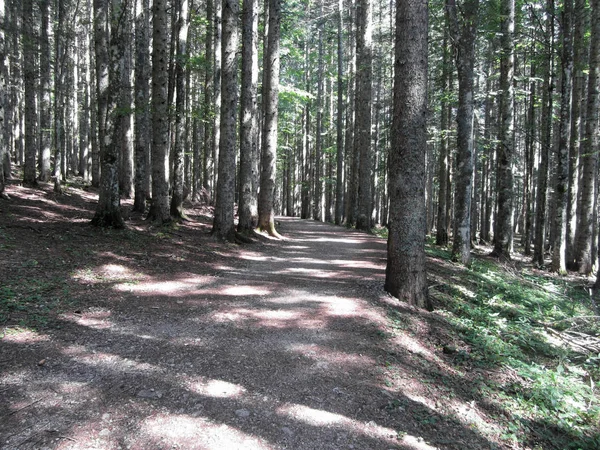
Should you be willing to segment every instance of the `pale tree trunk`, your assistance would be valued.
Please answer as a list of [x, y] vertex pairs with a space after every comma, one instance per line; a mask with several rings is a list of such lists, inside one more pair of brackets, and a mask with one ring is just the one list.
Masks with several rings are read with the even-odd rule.
[[336, 135], [336, 175], [335, 208], [335, 224], [340, 225], [343, 220], [344, 186], [344, 156], [343, 109], [344, 74], [343, 69], [343, 0], [338, 0], [337, 23], [337, 112]]
[[173, 169], [172, 194], [170, 211], [172, 216], [178, 219], [186, 219], [183, 207], [184, 195], [184, 157], [186, 144], [185, 141], [185, 100], [187, 96], [185, 66], [188, 59], [188, 45], [189, 13], [188, 0], [177, 0], [178, 9], [177, 38], [177, 46], [175, 62], [176, 94], [175, 117], [175, 144], [173, 150]]
[[452, 258], [467, 266], [471, 265], [471, 202], [473, 182], [473, 164], [474, 142], [473, 131], [474, 109], [474, 75], [475, 43], [478, 20], [479, 0], [466, 0], [462, 5], [462, 20], [459, 22], [456, 4], [454, 0], [446, 0], [450, 28], [454, 43], [459, 86], [459, 100], [457, 116], [457, 140], [455, 205]]
[[206, 16], [207, 20], [205, 40], [206, 54], [205, 80], [204, 91], [204, 105], [203, 116], [205, 124], [204, 129], [203, 158], [202, 156], [202, 179], [203, 187], [207, 193], [211, 190], [211, 184], [212, 172], [211, 168], [212, 160], [212, 133], [214, 130], [214, 126], [210, 125], [213, 108], [213, 98], [214, 90], [213, 86], [214, 80], [214, 64], [213, 45], [214, 15], [213, 0], [207, 0], [206, 5]]
[[254, 161], [258, 158], [257, 141], [258, 128], [257, 113], [258, 54], [258, 4], [256, 0], [244, 0], [243, 5], [242, 28], [242, 56], [240, 134], [240, 158], [238, 224], [237, 230], [241, 233], [249, 233], [257, 226], [258, 216], [257, 194], [254, 181], [255, 175], [254, 170], [255, 166]]
[[135, 131], [134, 144], [135, 152], [134, 201], [133, 210], [144, 214], [148, 194], [146, 181], [149, 162], [147, 158], [150, 143], [149, 104], [150, 98], [148, 80], [150, 73], [149, 55], [148, 51], [149, 39], [149, 20], [148, 16], [149, 6], [149, 0], [137, 0], [135, 10], [135, 95]]
[[39, 3], [41, 16], [40, 39], [40, 96], [39, 113], [40, 121], [39, 180], [45, 182], [50, 181], [51, 171], [50, 163], [51, 153], [51, 67], [50, 27], [51, 23], [49, 13], [49, 0], [41, 0]]
[[236, 114], [238, 97], [237, 90], [237, 71], [238, 29], [237, 18], [239, 10], [239, 2], [235, 0], [223, 0], [222, 7], [223, 16], [222, 39], [222, 58], [221, 85], [222, 105], [220, 119], [221, 135], [219, 153], [217, 188], [214, 219], [212, 233], [219, 238], [231, 241], [235, 241], [234, 208], [236, 164]]
[[117, 143], [120, 147], [120, 169], [119, 173], [120, 195], [124, 198], [131, 198], [134, 193], [134, 151], [132, 137], [132, 115], [131, 113], [133, 105], [131, 80], [132, 64], [132, 48], [131, 44], [133, 37], [131, 30], [132, 4], [131, 0], [124, 0], [122, 4], [122, 16], [120, 19], [121, 23], [126, 24], [123, 30], [120, 30], [121, 36], [119, 43], [119, 52], [121, 55], [121, 67], [119, 72], [121, 76], [118, 89], [119, 95], [117, 101], [117, 109], [119, 117], [117, 136]]
[[563, 0], [562, 29], [562, 65], [561, 102], [559, 132], [559, 145], [557, 155], [555, 198], [555, 214], [552, 221], [556, 229], [552, 246], [553, 250], [551, 270], [562, 274], [566, 274], [567, 217], [569, 173], [569, 154], [571, 127], [571, 101], [573, 58], [572, 25], [572, 18], [573, 0]]
[[600, 129], [599, 125], [600, 111], [600, 0], [592, 0], [590, 3], [592, 11], [591, 20], [591, 32], [589, 62], [587, 109], [584, 141], [582, 145], [581, 157], [582, 167], [580, 204], [578, 206], [578, 216], [575, 261], [576, 267], [580, 273], [587, 274], [591, 273], [594, 262], [592, 247], [593, 233], [596, 214], [595, 202], [598, 164], [598, 152], [600, 148]]
[[22, 34], [23, 56], [23, 70], [25, 109], [25, 161], [24, 168], [23, 183], [32, 186], [37, 185], [36, 172], [37, 138], [36, 140], [37, 120], [36, 95], [36, 69], [35, 65], [37, 48], [37, 40], [35, 33], [34, 22], [35, 18], [33, 10], [33, 0], [24, 0], [22, 8]]
[[494, 235], [494, 248], [492, 255], [509, 259], [512, 242], [512, 218], [514, 198], [513, 172], [514, 142], [514, 89], [513, 85], [514, 71], [514, 37], [515, 15], [515, 0], [503, 0], [501, 7], [502, 12], [501, 33], [501, 47], [502, 53], [501, 58], [500, 89], [501, 93], [500, 102], [500, 128], [498, 138], [497, 155], [497, 185], [498, 189], [497, 212]]
[[[66, 96], [65, 92], [66, 64], [67, 51], [66, 47], [65, 10], [66, 9], [65, 0], [58, 0], [56, 3], [56, 21], [54, 41], [55, 47], [54, 90], [54, 168], [54, 191], [58, 193], [62, 193], [62, 182], [65, 175], [63, 171], [65, 155], [65, 124]], [[97, 105], [100, 109], [100, 98]], [[100, 134], [99, 129], [99, 141], [102, 141]]]
[[355, 113], [356, 103], [355, 105], [356, 69], [356, 57], [355, 52], [356, 46], [353, 40], [355, 34], [353, 31], [353, 22], [351, 19], [348, 24], [349, 31], [348, 54], [349, 52], [348, 63], [347, 103], [346, 114], [345, 155], [347, 159], [347, 181], [346, 186], [347, 190], [346, 195], [346, 226], [352, 226], [356, 225], [357, 210], [358, 170], [358, 159], [356, 155], [355, 142], [355, 126], [356, 120]]
[[569, 161], [569, 181], [567, 223], [567, 268], [571, 270], [577, 270], [575, 260], [577, 224], [577, 208], [579, 193], [581, 133], [583, 121], [582, 116], [585, 110], [582, 106], [584, 92], [585, 76], [584, 70], [586, 50], [585, 39], [585, 34], [587, 26], [587, 14], [584, 14], [586, 4], [586, 0], [575, 0], [573, 12], [573, 79]]
[[152, 203], [147, 219], [160, 225], [171, 222], [169, 199], [169, 145], [168, 87], [168, 54], [169, 46], [167, 25], [168, 21], [167, 9], [168, 5], [167, 0], [154, 0], [152, 5], [153, 19], [153, 35], [152, 44], [153, 48], [152, 61], [152, 98], [151, 102], [152, 126]]
[[[79, 89], [81, 93], [80, 103], [79, 126], [79, 161], [78, 172], [85, 182], [89, 182], [90, 178], [90, 84], [90, 56], [88, 42], [88, 35], [91, 33], [92, 29], [88, 23], [84, 22], [79, 24], [78, 31], [78, 40], [79, 44], [77, 50], [79, 57]], [[85, 3], [82, 10], [83, 17], [88, 17], [91, 6]]]
[[278, 104], [278, 92], [280, 65], [279, 50], [280, 23], [281, 17], [281, 0], [269, 0], [269, 15], [267, 52], [264, 56], [265, 83], [263, 87], [263, 95], [265, 99], [264, 121], [263, 125], [261, 161], [262, 165], [260, 180], [260, 190], [258, 202], [258, 228], [274, 236], [279, 235], [275, 229], [274, 212], [276, 165]]
[[119, 0], [94, 0], [94, 6], [96, 17], [94, 23], [95, 29], [98, 101], [98, 116], [104, 123], [100, 123], [104, 136], [100, 139], [101, 153], [101, 178], [98, 204], [91, 224], [96, 226], [121, 228], [125, 225], [121, 214], [118, 176], [120, 145], [118, 141], [118, 128], [117, 123], [121, 118], [117, 111], [117, 96], [122, 78], [123, 60], [122, 34], [124, 27], [128, 26], [124, 19], [126, 15], [122, 9], [124, 4]]
[[535, 115], [536, 83], [535, 79], [536, 75], [535, 65], [532, 65], [530, 76], [531, 80], [527, 116], [525, 143], [525, 174], [524, 187], [525, 191], [524, 196], [525, 203], [524, 208], [524, 212], [525, 216], [524, 221], [525, 226], [522, 238], [523, 251], [525, 255], [531, 255], [532, 221], [532, 216], [533, 212], [532, 203], [533, 199], [532, 197], [533, 173], [536, 137], [536, 119]]
[[354, 139], [355, 151], [359, 158], [358, 171], [358, 194], [356, 228], [362, 230], [369, 230], [372, 226], [372, 212], [371, 189], [372, 176], [371, 137], [372, 77], [372, 33], [371, 26], [372, 16], [370, 0], [358, 0], [356, 11], [357, 36], [356, 45], [356, 64], [355, 121], [355, 134]]
[[[301, 200], [301, 219], [308, 219], [311, 213], [310, 202], [310, 164], [310, 111], [311, 103], [309, 99], [305, 105], [302, 114], [302, 133], [303, 137], [302, 146], [302, 167]], [[307, 92], [310, 92], [310, 84], [309, 39], [307, 39], [305, 46], [304, 73], [304, 81]], [[265, 49], [267, 48], [265, 39]], [[265, 99], [263, 97], [263, 104]]]
[[425, 265], [425, 233], [426, 227], [425, 192], [425, 157], [427, 142], [426, 119], [427, 111], [427, 45], [428, 17], [427, 0], [398, 0], [396, 14], [395, 68], [394, 87], [394, 113], [391, 133], [392, 143], [390, 154], [390, 216], [385, 289], [392, 295], [417, 307], [432, 308], [428, 298]]
[[545, 242], [546, 232], [546, 221], [548, 174], [550, 151], [552, 144], [551, 139], [553, 99], [553, 77], [554, 27], [553, 22], [554, 4], [554, 0], [547, 0], [546, 36], [549, 38], [548, 53], [544, 62], [543, 73], [543, 82], [540, 141], [540, 162], [538, 168], [537, 186], [536, 195], [536, 207], [533, 263], [540, 267], [544, 265]]

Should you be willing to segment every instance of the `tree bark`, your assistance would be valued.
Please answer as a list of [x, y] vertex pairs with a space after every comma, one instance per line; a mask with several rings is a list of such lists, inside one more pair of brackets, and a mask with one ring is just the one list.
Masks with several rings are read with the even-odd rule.
[[426, 123], [427, 105], [427, 41], [428, 19], [427, 1], [422, 0], [398, 0], [396, 14], [395, 68], [394, 91], [394, 111], [392, 127], [392, 148], [390, 154], [390, 217], [385, 289], [394, 296], [416, 306], [431, 308], [427, 293], [424, 246], [425, 242], [426, 214], [424, 199], [425, 179], [425, 157], [427, 141]]
[[33, 0], [23, 0], [22, 12], [23, 16], [22, 21], [23, 71], [25, 110], [25, 159], [23, 179], [23, 183], [34, 187], [37, 183], [36, 170], [37, 140], [36, 138], [37, 124], [36, 91], [36, 68], [35, 66], [37, 50], [37, 38], [35, 34], [34, 22], [35, 18], [33, 10]]
[[237, 232], [248, 233], [257, 227], [258, 219], [258, 200], [254, 180], [255, 176], [254, 169], [254, 161], [257, 157], [257, 137], [258, 133], [257, 108], [258, 62], [258, 5], [256, 0], [244, 0], [243, 4], [242, 29], [242, 64], [240, 131], [240, 170], [238, 220]]
[[500, 105], [500, 127], [498, 139], [499, 143], [497, 147], [497, 184], [498, 188], [497, 213], [494, 236], [494, 248], [492, 255], [509, 259], [512, 242], [512, 222], [514, 193], [513, 176], [514, 140], [514, 88], [513, 84], [514, 72], [514, 38], [515, 16], [515, 0], [502, 0], [501, 45], [502, 51], [501, 62], [500, 85], [501, 96]]
[[152, 64], [152, 99], [151, 103], [152, 121], [152, 202], [147, 219], [161, 225], [171, 222], [169, 199], [169, 180], [168, 176], [169, 158], [169, 137], [168, 130], [169, 126], [168, 105], [168, 53], [169, 45], [167, 24], [168, 20], [167, 9], [167, 0], [154, 0], [152, 8], [153, 16], [153, 38], [152, 43], [153, 47]]
[[45, 182], [50, 181], [51, 171], [51, 110], [51, 62], [50, 33], [49, 0], [41, 0], [39, 3], [41, 16], [40, 39], [40, 101], [39, 108], [40, 125], [39, 174], [39, 180]]
[[594, 262], [592, 247], [593, 233], [596, 214], [595, 204], [597, 188], [598, 152], [600, 148], [600, 131], [599, 127], [600, 107], [600, 0], [592, 0], [590, 3], [592, 11], [591, 20], [591, 30], [589, 64], [587, 108], [585, 132], [585, 136], [580, 156], [582, 164], [581, 190], [580, 203], [578, 207], [578, 216], [575, 261], [576, 267], [580, 273], [587, 274], [591, 273]]
[[262, 168], [260, 180], [260, 190], [258, 202], [258, 228], [265, 231], [270, 235], [278, 236], [275, 227], [274, 212], [276, 165], [278, 104], [278, 92], [280, 65], [279, 46], [281, 11], [281, 0], [269, 0], [269, 15], [267, 52], [264, 56], [265, 84], [263, 88], [263, 95], [265, 99], [265, 105], [261, 156]]

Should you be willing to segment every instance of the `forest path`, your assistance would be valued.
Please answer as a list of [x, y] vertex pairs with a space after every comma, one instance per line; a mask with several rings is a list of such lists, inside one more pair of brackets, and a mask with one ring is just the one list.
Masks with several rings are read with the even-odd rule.
[[[239, 246], [216, 242], [201, 231], [209, 228], [196, 222], [149, 237], [145, 223], [124, 232], [105, 232], [59, 220], [31, 234], [38, 239], [30, 254], [18, 254], [24, 261], [36, 261], [25, 268], [35, 275], [41, 268], [63, 274], [79, 303], [61, 313], [49, 329], [8, 334], [2, 339], [0, 402], [0, 448], [13, 449], [259, 449], [463, 449], [492, 448], [495, 444], [437, 408], [437, 393], [430, 384], [446, 366], [420, 338], [430, 331], [420, 312], [401, 305], [382, 290], [385, 271], [385, 241], [370, 235], [314, 221], [280, 217], [280, 230], [286, 239]], [[393, 331], [387, 312], [390, 307], [401, 308], [411, 329], [409, 334]], [[46, 260], [38, 250], [54, 245]], [[12, 221], [20, 220], [14, 208]], [[30, 226], [17, 225], [21, 233]]]

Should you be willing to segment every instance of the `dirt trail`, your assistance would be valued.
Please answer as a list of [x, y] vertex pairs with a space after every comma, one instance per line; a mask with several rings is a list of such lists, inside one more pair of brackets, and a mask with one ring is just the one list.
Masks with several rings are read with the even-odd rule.
[[[110, 248], [112, 240], [84, 226], [78, 232], [98, 240], [86, 260], [70, 267], [71, 281], [79, 286], [80, 305], [60, 314], [49, 329], [6, 334], [0, 343], [0, 448], [9, 449], [365, 449], [431, 449], [500, 448], [468, 427], [433, 410], [420, 379], [436, 357], [416, 340], [390, 335], [386, 308], [398, 305], [382, 289], [385, 267], [385, 241], [368, 235], [317, 222], [281, 218], [280, 230], [287, 239], [237, 247], [198, 237], [198, 229], [183, 226], [162, 248], [142, 248], [136, 243]], [[388, 373], [390, 361], [403, 372], [391, 380]], [[202, 262], [202, 254], [211, 256], [209, 263]]]

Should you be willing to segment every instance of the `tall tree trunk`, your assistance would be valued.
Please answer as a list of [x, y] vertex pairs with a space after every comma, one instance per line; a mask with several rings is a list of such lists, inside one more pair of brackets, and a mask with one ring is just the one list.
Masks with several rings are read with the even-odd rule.
[[543, 70], [543, 86], [541, 120], [540, 153], [540, 162], [538, 168], [538, 172], [536, 196], [536, 209], [533, 263], [541, 267], [544, 265], [544, 261], [546, 230], [546, 219], [548, 174], [550, 151], [552, 144], [551, 140], [553, 100], [553, 79], [552, 75], [553, 71], [554, 35], [554, 0], [547, 0], [547, 5], [546, 34], [549, 38], [548, 53], [545, 60]]
[[6, 64], [5, 59], [6, 55], [5, 34], [5, 19], [6, 21], [4, 0], [0, 0], [0, 198], [6, 199], [7, 197], [5, 190], [5, 180], [3, 166], [4, 159], [5, 159], [7, 143], [5, 138], [6, 120], [6, 103], [7, 99], [6, 86]]
[[257, 111], [258, 58], [258, 4], [256, 0], [244, 0], [243, 4], [242, 29], [242, 63], [240, 134], [240, 170], [238, 220], [238, 233], [248, 233], [257, 226], [258, 214], [257, 194], [254, 181], [254, 161], [257, 157], [257, 136], [258, 132]]
[[594, 261], [592, 250], [593, 230], [596, 214], [595, 204], [597, 188], [598, 152], [600, 148], [600, 130], [599, 126], [600, 110], [600, 0], [593, 0], [589, 2], [592, 10], [591, 21], [591, 37], [590, 42], [587, 108], [585, 132], [585, 136], [580, 155], [582, 164], [581, 189], [580, 203], [578, 207], [578, 216], [575, 261], [576, 267], [580, 273], [587, 274], [591, 273]]
[[472, 191], [474, 139], [473, 134], [474, 106], [474, 76], [475, 42], [478, 19], [479, 0], [468, 0], [464, 2], [462, 10], [463, 20], [459, 23], [455, 0], [447, 0], [447, 8], [454, 42], [459, 86], [459, 102], [457, 116], [457, 177], [455, 193], [455, 213], [454, 218], [452, 258], [469, 267], [471, 263], [471, 201]]
[[513, 93], [514, 59], [515, 0], [502, 0], [501, 46], [502, 50], [501, 62], [500, 85], [501, 96], [500, 107], [500, 127], [498, 139], [497, 176], [498, 195], [494, 237], [494, 247], [492, 255], [509, 259], [512, 242], [512, 223], [514, 192], [513, 178], [514, 136], [514, 97]]
[[209, 126], [209, 123], [212, 119], [214, 86], [214, 54], [213, 45], [214, 15], [213, 0], [207, 0], [206, 5], [206, 16], [207, 20], [205, 40], [206, 54], [205, 79], [204, 92], [204, 107], [203, 116], [205, 124], [204, 130], [203, 159], [202, 165], [203, 173], [202, 177], [203, 187], [207, 193], [211, 191], [211, 172], [212, 150], [213, 146], [212, 139], [212, 133], [214, 130], [214, 126]]
[[385, 289], [394, 296], [416, 306], [431, 308], [431, 304], [428, 298], [425, 265], [425, 242], [426, 214], [424, 198], [425, 178], [425, 157], [427, 141], [426, 123], [427, 109], [427, 41], [428, 19], [427, 0], [397, 0], [396, 23], [394, 99], [394, 112], [392, 128], [392, 148], [390, 154], [390, 217]]
[[358, 214], [356, 220], [356, 229], [369, 230], [372, 226], [372, 206], [371, 195], [372, 169], [371, 130], [372, 120], [371, 116], [372, 102], [372, 33], [371, 28], [372, 16], [370, 0], [359, 0], [357, 4], [356, 15], [357, 30], [356, 51], [357, 64], [356, 75], [355, 111], [355, 150], [359, 156], [358, 173]]
[[556, 228], [553, 241], [552, 270], [561, 274], [566, 274], [567, 215], [568, 209], [569, 159], [569, 154], [571, 127], [571, 102], [573, 59], [572, 20], [573, 0], [563, 0], [562, 29], [562, 61], [561, 106], [560, 110], [559, 143], [557, 158], [557, 177], [555, 191], [555, 215], [553, 219], [553, 224]]
[[343, 105], [344, 80], [343, 63], [343, 0], [338, 0], [337, 23], [337, 111], [336, 134], [336, 167], [335, 220], [335, 224], [340, 225], [343, 220], [344, 192], [344, 152]]
[[96, 226], [122, 228], [124, 224], [120, 208], [119, 181], [118, 173], [120, 156], [120, 146], [118, 140], [118, 128], [117, 123], [121, 118], [117, 110], [117, 95], [122, 78], [123, 63], [122, 30], [127, 25], [124, 21], [123, 3], [119, 0], [112, 0], [110, 4], [108, 0], [94, 0], [96, 15], [94, 23], [95, 29], [98, 101], [98, 116], [102, 121], [100, 128], [104, 131], [100, 138], [101, 154], [101, 177], [99, 198], [95, 214], [91, 223]]
[[175, 141], [173, 151], [173, 169], [172, 192], [170, 211], [171, 215], [178, 219], [186, 219], [183, 207], [184, 195], [184, 162], [186, 142], [185, 141], [186, 132], [185, 109], [185, 102], [188, 92], [186, 86], [186, 73], [185, 68], [188, 58], [189, 5], [187, 0], [177, 0], [178, 9], [177, 36], [177, 45], [175, 63], [176, 94], [175, 117]]
[[122, 66], [120, 69], [121, 79], [119, 83], [119, 94], [117, 102], [117, 106], [120, 118], [118, 124], [117, 145], [120, 145], [120, 164], [119, 173], [120, 195], [124, 198], [131, 198], [134, 194], [134, 150], [132, 138], [132, 115], [131, 113], [133, 106], [131, 79], [132, 65], [132, 49], [131, 44], [133, 37], [130, 28], [132, 13], [132, 3], [128, 0], [124, 0], [122, 7], [122, 18], [120, 19], [126, 26], [121, 32], [122, 38], [118, 44], [122, 62]]
[[269, 15], [267, 52], [264, 56], [265, 83], [263, 87], [263, 95], [265, 99], [265, 106], [262, 139], [262, 154], [261, 158], [262, 166], [260, 181], [260, 190], [258, 202], [258, 227], [272, 235], [277, 236], [274, 218], [274, 206], [276, 166], [278, 103], [278, 91], [280, 66], [279, 45], [281, 10], [281, 0], [269, 0]]
[[51, 87], [50, 83], [51, 69], [50, 27], [51, 23], [49, 13], [49, 0], [41, 0], [39, 3], [41, 16], [40, 39], [40, 97], [39, 112], [40, 121], [39, 180], [45, 182], [50, 181], [51, 171], [50, 163], [51, 155]]
[[[87, 21], [79, 24], [77, 36], [79, 43], [76, 50], [79, 56], [79, 91], [81, 92], [79, 122], [79, 161], [78, 172], [85, 182], [89, 182], [90, 178], [90, 84], [90, 55], [88, 41], [88, 36], [93, 29]], [[86, 4], [82, 11], [82, 16], [88, 18], [91, 5]]]
[[532, 216], [533, 212], [532, 203], [533, 199], [532, 194], [533, 172], [535, 151], [536, 133], [536, 118], [535, 114], [536, 108], [535, 104], [536, 102], [536, 67], [532, 63], [530, 75], [530, 88], [526, 123], [525, 150], [524, 209], [524, 231], [522, 237], [522, 243], [524, 254], [531, 255]]
[[238, 97], [237, 90], [237, 70], [238, 30], [237, 19], [240, 3], [236, 0], [223, 0], [222, 7], [222, 59], [221, 84], [222, 106], [220, 117], [221, 134], [218, 165], [219, 171], [217, 185], [217, 193], [212, 233], [219, 238], [231, 241], [235, 241], [234, 210], [236, 163], [236, 114]]
[[[313, 219], [320, 221], [323, 219], [322, 214], [323, 207], [322, 200], [323, 189], [322, 176], [323, 137], [323, 109], [324, 85], [323, 36], [323, 20], [319, 19], [317, 38], [318, 55], [317, 58], [317, 86], [316, 109], [315, 149], [314, 152], [315, 157], [313, 182], [314, 184], [313, 207]], [[319, 15], [323, 15], [323, 0], [320, 1]]]
[[[218, 165], [219, 157], [218, 153], [220, 148], [220, 123], [221, 105], [222, 101], [221, 96], [222, 44], [222, 5], [220, 0], [214, 0], [214, 42], [213, 46], [214, 50], [214, 61], [213, 66], [214, 70], [213, 87], [213, 120], [214, 127], [212, 133], [212, 159], [213, 163], [212, 186], [216, 187], [218, 180]], [[214, 205], [215, 199], [213, 194], [212, 200]]]
[[25, 159], [23, 179], [24, 185], [37, 185], [36, 172], [37, 138], [36, 140], [37, 120], [36, 95], [36, 66], [35, 68], [37, 49], [37, 40], [34, 25], [35, 18], [33, 10], [33, 0], [23, 0], [22, 36], [23, 54], [23, 72], [24, 88], [25, 110]]
[[448, 106], [449, 100], [449, 83], [451, 67], [450, 56], [450, 48], [448, 44], [448, 33], [445, 29], [443, 44], [442, 69], [441, 87], [442, 95], [440, 105], [441, 113], [440, 148], [438, 158], [438, 203], [436, 227], [436, 245], [445, 246], [448, 244], [447, 192], [448, 168], [449, 157], [448, 156], [448, 147], [449, 121], [450, 111]]
[[[54, 41], [55, 47], [54, 88], [54, 191], [58, 193], [62, 193], [62, 181], [64, 177], [65, 141], [65, 120], [66, 98], [65, 88], [66, 64], [67, 51], [66, 47], [65, 10], [66, 9], [65, 0], [58, 0], [56, 4], [56, 21]], [[105, 126], [106, 118], [97, 117], [103, 124], [98, 124], [99, 128]], [[100, 142], [102, 142], [104, 134], [104, 129], [98, 132]], [[98, 109], [104, 100], [99, 98], [98, 101]], [[105, 62], [107, 68], [108, 55]], [[108, 69], [106, 69], [106, 77], [108, 77]], [[108, 20], [106, 16], [104, 21]], [[105, 49], [106, 54], [109, 51]]]
[[151, 103], [152, 119], [152, 203], [147, 219], [159, 224], [165, 224], [171, 221], [169, 199], [169, 181], [168, 174], [169, 161], [168, 154], [169, 146], [168, 123], [169, 119], [168, 112], [168, 52], [169, 46], [167, 25], [168, 17], [167, 12], [168, 4], [167, 0], [154, 0], [152, 5], [153, 21], [153, 35], [152, 44], [153, 48], [152, 63], [152, 99]]
[[147, 173], [149, 169], [147, 157], [150, 141], [149, 105], [150, 97], [148, 79], [150, 75], [150, 68], [148, 48], [149, 40], [149, 0], [136, 0], [135, 34], [135, 83], [134, 87], [135, 109], [135, 129], [134, 146], [135, 152], [134, 201], [133, 210], [141, 213], [145, 212], [147, 197], [149, 193], [146, 184]]

